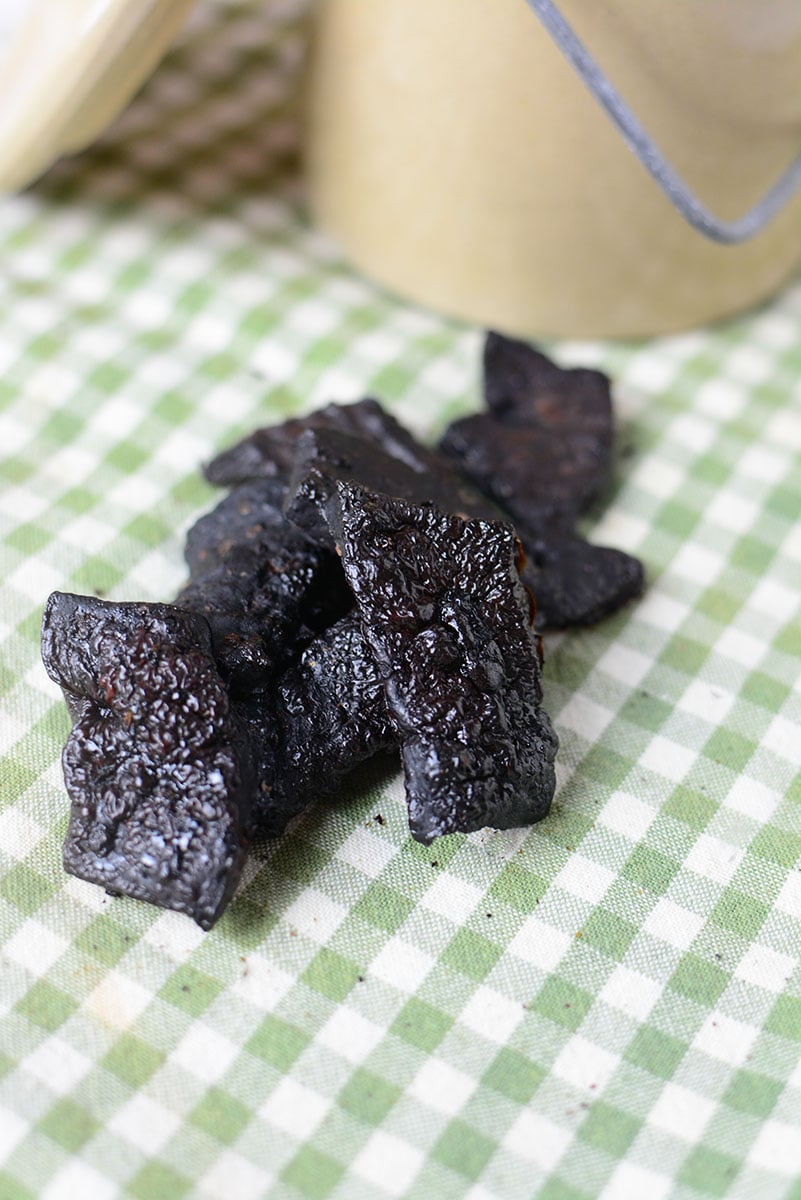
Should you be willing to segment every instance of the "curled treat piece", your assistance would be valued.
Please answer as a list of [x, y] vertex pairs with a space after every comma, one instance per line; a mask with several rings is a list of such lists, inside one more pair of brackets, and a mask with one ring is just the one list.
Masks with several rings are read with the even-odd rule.
[[192, 576], [175, 603], [205, 617], [211, 629], [214, 655], [221, 669], [238, 692], [261, 688], [286, 667], [312, 638], [346, 613], [353, 603], [338, 558], [331, 547], [321, 545], [287, 522], [278, 504], [274, 479], [263, 479], [240, 486], [189, 531], [186, 553]]
[[537, 626], [555, 628], [591, 623], [612, 612], [643, 590], [642, 564], [623, 552], [589, 544], [574, 531], [577, 519], [604, 488], [610, 475], [613, 446], [613, 419], [609, 379], [599, 371], [583, 369], [563, 370], [529, 345], [490, 332], [485, 342], [484, 359], [486, 412], [458, 420], [446, 429], [439, 448], [454, 460], [475, 485], [501, 505], [515, 521], [528, 561], [522, 576], [537, 597]]
[[383, 450], [386, 454], [403, 462], [413, 470], [425, 473], [429, 464], [429, 452], [374, 399], [367, 398], [347, 405], [332, 404], [299, 418], [292, 418], [281, 424], [260, 428], [214, 458], [206, 467], [204, 473], [210, 483], [220, 486], [231, 486], [257, 479], [272, 479], [285, 483], [294, 469], [297, 439], [308, 429], [318, 430], [331, 429], [362, 438]]
[[528, 824], [547, 815], [555, 787], [554, 762], [558, 741], [542, 705], [538, 644], [530, 626], [530, 602], [516, 572], [519, 544], [511, 526], [449, 516], [430, 505], [416, 505], [368, 492], [353, 484], [339, 483], [328, 505], [328, 515], [356, 601], [365, 636], [383, 679], [388, 709], [401, 741], [411, 833], [424, 844], [438, 836], [490, 826], [501, 828]]
[[405, 499], [417, 504], [432, 503], [444, 511], [489, 520], [508, 519], [493, 501], [482, 495], [441, 456], [431, 452], [427, 469], [422, 471], [411, 468], [407, 463], [386, 453], [377, 445], [359, 436], [333, 429], [309, 429], [302, 434], [297, 443], [296, 463], [288, 485], [285, 504], [288, 519], [320, 543], [334, 545], [325, 514], [327, 505], [341, 481], [354, 482], [370, 491]]
[[43, 622], [43, 659], [50, 677], [64, 689], [74, 724], [63, 754], [64, 779], [73, 805], [64, 850], [65, 870], [102, 887], [190, 915], [205, 930], [212, 926], [235, 889], [244, 862], [254, 781], [251, 746], [233, 712], [226, 687], [212, 657], [210, 630], [203, 618], [168, 605], [120, 604], [54, 592], [46, 605]]
[[253, 742], [258, 747], [257, 764], [259, 782], [254, 803], [254, 825], [260, 834], [281, 834], [289, 821], [315, 800], [331, 795], [348, 772], [380, 751], [395, 748], [398, 741], [388, 715], [381, 677], [362, 633], [359, 617], [352, 612], [316, 639], [303, 652], [297, 664], [285, 671], [274, 693], [256, 695], [240, 709], [250, 724]]

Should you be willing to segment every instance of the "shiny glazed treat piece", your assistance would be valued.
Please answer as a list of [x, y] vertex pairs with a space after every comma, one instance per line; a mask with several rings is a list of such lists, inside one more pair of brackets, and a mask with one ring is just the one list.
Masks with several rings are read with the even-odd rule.
[[530, 626], [531, 602], [517, 575], [519, 544], [510, 525], [463, 520], [428, 505], [421, 506], [369, 493], [353, 484], [339, 483], [327, 509], [361, 619], [363, 631], [383, 678], [387, 704], [401, 743], [411, 832], [423, 844], [438, 836], [490, 827], [503, 828], [528, 824], [547, 815], [555, 788], [554, 761], [558, 740], [543, 709], [538, 644]]
[[609, 380], [603, 373], [582, 369], [563, 370], [529, 345], [490, 332], [485, 343], [484, 360], [486, 412], [458, 420], [447, 428], [439, 445], [478, 487], [512, 515], [529, 559], [522, 575], [537, 597], [537, 627], [560, 627], [591, 623], [612, 612], [643, 590], [643, 570], [639, 561], [621, 551], [590, 545], [574, 531], [578, 518], [600, 494], [610, 478], [613, 446], [613, 419]]
[[269, 478], [239, 486], [189, 531], [186, 553], [192, 576], [177, 598], [177, 604], [205, 616], [211, 628], [214, 655], [222, 671], [238, 692], [264, 686], [318, 634], [346, 613], [353, 603], [339, 561], [332, 547], [321, 546], [285, 520], [279, 504], [285, 490]]
[[366, 398], [349, 405], [331, 404], [304, 417], [292, 418], [281, 424], [259, 428], [232, 447], [220, 453], [205, 467], [204, 474], [210, 483], [221, 486], [232, 486], [256, 479], [272, 478], [286, 484], [294, 468], [298, 438], [307, 430], [324, 430], [331, 429], [362, 438], [380, 448], [388, 455], [404, 462], [413, 470], [424, 472], [430, 466], [430, 453], [374, 399]]
[[242, 714], [249, 723], [257, 750], [258, 785], [254, 805], [254, 826], [259, 833], [274, 835], [282, 833], [288, 821], [315, 800], [333, 794], [349, 771], [376, 753], [397, 747], [397, 737], [389, 719], [382, 681], [356, 614], [349, 614], [305, 648], [297, 664], [285, 671], [274, 694], [256, 696], [242, 705]]
[[226, 688], [212, 656], [210, 631], [204, 619], [169, 605], [120, 604], [54, 592], [43, 616], [42, 653], [49, 676], [62, 687], [74, 724], [63, 753], [64, 779], [73, 805], [64, 848], [65, 870], [109, 890], [189, 914], [203, 929], [211, 928], [233, 893], [244, 863], [254, 779], [251, 747], [233, 711]]

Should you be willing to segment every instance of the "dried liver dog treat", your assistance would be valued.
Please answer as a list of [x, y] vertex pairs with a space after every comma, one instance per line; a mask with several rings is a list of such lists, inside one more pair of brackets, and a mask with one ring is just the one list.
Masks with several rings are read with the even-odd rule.
[[424, 447], [373, 399], [327, 409], [256, 432], [209, 463], [207, 478], [235, 489], [190, 530], [185, 553], [191, 577], [174, 605], [120, 604], [54, 593], [43, 621], [43, 657], [49, 674], [63, 689], [74, 726], [62, 758], [72, 810], [63, 860], [67, 869], [101, 886], [189, 914], [205, 929], [217, 919], [234, 891], [253, 833], [276, 835], [313, 800], [332, 794], [345, 773], [378, 751], [401, 745], [412, 834], [423, 843], [448, 833], [531, 823], [547, 814], [553, 792], [557, 739], [541, 706], [539, 647], [531, 626], [537, 596], [538, 625], [566, 625], [596, 620], [641, 590], [642, 566], [623, 552], [590, 545], [575, 532], [576, 520], [608, 480], [613, 433], [608, 381], [597, 372], [564, 371], [524, 344], [489, 335], [485, 351], [488, 413], [452, 424], [437, 451]]
[[555, 785], [554, 767], [557, 739], [542, 706], [538, 644], [530, 626], [531, 604], [515, 570], [520, 546], [510, 525], [464, 520], [428, 505], [420, 506], [370, 493], [352, 484], [340, 483], [328, 504], [328, 514], [357, 603], [363, 630], [383, 678], [388, 707], [401, 741], [411, 833], [424, 844], [441, 835], [492, 826], [503, 828], [531, 823], [547, 815]]
[[345, 614], [353, 603], [338, 559], [332, 549], [315, 542], [286, 520], [276, 499], [274, 480], [264, 479], [240, 486], [193, 526], [188, 536], [186, 555], [192, 576], [175, 603], [205, 616], [211, 628], [214, 654], [223, 673], [239, 691], [263, 687], [298, 654], [311, 639]]
[[117, 604], [55, 592], [48, 601], [43, 620], [43, 660], [51, 678], [63, 688], [74, 724], [63, 754], [64, 775], [73, 806], [63, 854], [66, 870], [107, 889], [186, 913], [208, 930], [234, 891], [243, 865], [254, 777], [250, 746], [243, 737], [213, 657], [208, 626], [203, 619], [168, 605]]
[[484, 350], [485, 396], [488, 411], [456, 421], [446, 429], [440, 445], [479, 488], [493, 497], [514, 519], [530, 562], [524, 576], [537, 598], [539, 627], [561, 627], [592, 622], [612, 612], [643, 589], [642, 564], [620, 551], [589, 545], [575, 533], [576, 521], [607, 484], [612, 461], [613, 427], [609, 380], [603, 373], [585, 369], [563, 370], [527, 344], [489, 333]]

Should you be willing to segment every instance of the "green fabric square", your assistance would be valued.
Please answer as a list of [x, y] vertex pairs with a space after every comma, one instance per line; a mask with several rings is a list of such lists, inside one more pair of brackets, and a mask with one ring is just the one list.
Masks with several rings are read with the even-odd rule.
[[578, 1190], [558, 1177], [554, 1176], [547, 1180], [535, 1194], [535, 1200], [587, 1200], [587, 1193]]
[[183, 964], [171, 975], [162, 988], [159, 994], [165, 1000], [195, 1017], [200, 1016], [219, 995], [223, 986], [219, 981], [199, 971], [190, 964]]
[[360, 975], [360, 969], [355, 963], [327, 947], [322, 947], [303, 973], [302, 978], [307, 985], [337, 1004], [344, 999], [358, 980]]
[[682, 958], [670, 979], [670, 986], [676, 991], [706, 1007], [714, 1007], [728, 984], [729, 976], [725, 971], [693, 953], [687, 953]]
[[587, 942], [615, 961], [622, 961], [629, 946], [637, 933], [635, 926], [616, 914], [602, 907], [597, 907], [583, 924], [581, 930], [582, 940]]
[[388, 887], [379, 881], [375, 881], [366, 891], [354, 907], [353, 912], [377, 927], [394, 934], [415, 906], [413, 900]]
[[664, 804], [661, 810], [665, 815], [681, 821], [700, 833], [704, 830], [718, 810], [718, 805], [707, 796], [684, 785], [678, 785]]
[[498, 1053], [483, 1076], [482, 1083], [514, 1101], [525, 1105], [531, 1099], [545, 1076], [545, 1070], [512, 1047], [503, 1047]]
[[258, 1029], [246, 1043], [246, 1048], [250, 1053], [268, 1063], [281, 1072], [287, 1072], [309, 1043], [310, 1037], [277, 1015], [269, 1014], [264, 1019]]
[[141, 1087], [159, 1067], [163, 1060], [163, 1054], [141, 1039], [131, 1034], [122, 1034], [101, 1061], [104, 1067], [134, 1089]]
[[688, 506], [676, 500], [669, 500], [656, 515], [655, 521], [657, 525], [678, 539], [683, 540], [689, 536], [699, 521], [699, 514]]
[[21, 1183], [10, 1175], [7, 1171], [0, 1169], [0, 1196], [5, 1200], [37, 1200], [35, 1194]]
[[757, 575], [761, 575], [765, 573], [774, 555], [774, 550], [756, 537], [749, 535], [744, 535], [738, 539], [731, 552], [730, 562], [735, 566]]
[[34, 1024], [50, 1032], [54, 1031], [67, 1020], [77, 1007], [77, 1002], [45, 979], [40, 979], [34, 983], [27, 993], [16, 1005], [16, 1010], [27, 1018]]
[[108, 966], [115, 966], [134, 943], [134, 937], [129, 931], [105, 914], [100, 914], [75, 938], [75, 944], [81, 951]]
[[730, 1186], [738, 1170], [737, 1160], [700, 1144], [692, 1150], [679, 1170], [678, 1181], [704, 1194], [716, 1197], [723, 1196]]
[[782, 1084], [762, 1074], [749, 1070], [741, 1069], [733, 1076], [723, 1097], [724, 1102], [737, 1110], [764, 1119], [770, 1115], [783, 1088]]
[[667, 1081], [672, 1078], [687, 1050], [687, 1046], [678, 1039], [650, 1026], [642, 1026], [635, 1034], [625, 1053], [626, 1059], [635, 1065]]
[[763, 708], [772, 713], [777, 713], [785, 702], [791, 690], [787, 684], [774, 678], [762, 671], [752, 671], [744, 683], [740, 691], [740, 696], [744, 699]]
[[358, 1068], [337, 1097], [337, 1103], [354, 1117], [368, 1125], [379, 1125], [400, 1096], [400, 1089], [386, 1081], [378, 1075], [364, 1068]]
[[165, 1163], [154, 1159], [147, 1162], [128, 1184], [127, 1192], [139, 1200], [179, 1200], [189, 1192], [192, 1183]]
[[441, 961], [479, 982], [485, 979], [497, 962], [503, 952], [501, 948], [480, 935], [464, 927], [455, 935], [442, 954]]
[[709, 758], [735, 772], [741, 772], [752, 756], [756, 747], [754, 743], [731, 730], [724, 727], [715, 730], [704, 747], [704, 754]]
[[637, 846], [628, 859], [623, 869], [623, 875], [633, 883], [645, 888], [655, 894], [661, 895], [666, 891], [678, 871], [678, 864], [659, 851], [651, 847], [642, 844]]
[[24, 863], [16, 863], [0, 880], [0, 894], [24, 914], [31, 915], [57, 890], [53, 883]]
[[495, 1143], [458, 1117], [450, 1122], [433, 1147], [432, 1156], [438, 1162], [470, 1180], [475, 1181], [483, 1171], [496, 1149]]
[[765, 1022], [765, 1027], [767, 1031], [788, 1039], [801, 1042], [801, 998], [789, 995], [784, 995], [777, 998]]
[[546, 884], [540, 877], [514, 863], [509, 863], [494, 881], [490, 890], [491, 897], [496, 900], [506, 904], [523, 914], [531, 913], [535, 909], [546, 889]]
[[39, 1129], [68, 1152], [74, 1154], [94, 1135], [99, 1127], [99, 1122], [89, 1113], [69, 1097], [65, 1097], [56, 1103], [37, 1124]]
[[723, 626], [730, 626], [742, 604], [742, 598], [729, 593], [716, 586], [711, 586], [706, 589], [696, 603], [696, 608], [698, 612], [711, 618]]
[[675, 635], [667, 644], [660, 655], [660, 662], [688, 676], [695, 676], [700, 673], [704, 662], [709, 654], [709, 647], [690, 638], [682, 635]]
[[604, 1151], [615, 1158], [623, 1158], [641, 1128], [641, 1122], [634, 1117], [603, 1100], [597, 1100], [591, 1107], [579, 1130], [579, 1134], [582, 1140]]
[[801, 836], [784, 829], [779, 829], [770, 824], [765, 824], [753, 838], [749, 848], [750, 853], [790, 870], [801, 856]]
[[729, 929], [749, 940], [753, 940], [764, 922], [770, 910], [768, 905], [733, 888], [728, 888], [721, 896], [712, 913], [712, 919], [725, 928]]
[[281, 1173], [281, 1178], [310, 1200], [325, 1200], [337, 1184], [344, 1173], [343, 1166], [330, 1157], [311, 1145], [304, 1145]]
[[547, 980], [533, 1002], [532, 1008], [556, 1023], [572, 1031], [576, 1030], [591, 1007], [593, 999], [591, 995], [556, 975], [552, 975]]
[[607, 746], [600, 744], [592, 745], [582, 759], [580, 768], [583, 775], [602, 784], [605, 789], [620, 787], [632, 768], [630, 759]]
[[410, 997], [392, 1023], [390, 1032], [424, 1052], [429, 1053], [437, 1047], [453, 1024], [453, 1020], [443, 1012], [427, 1002], [416, 997]]
[[226, 1144], [233, 1143], [249, 1123], [251, 1114], [247, 1106], [221, 1088], [213, 1087], [206, 1093], [201, 1101], [192, 1111], [189, 1118], [192, 1124], [202, 1129], [212, 1137]]
[[52, 536], [49, 532], [29, 522], [18, 526], [4, 537], [4, 541], [9, 547], [27, 555], [33, 555], [42, 550], [51, 540]]

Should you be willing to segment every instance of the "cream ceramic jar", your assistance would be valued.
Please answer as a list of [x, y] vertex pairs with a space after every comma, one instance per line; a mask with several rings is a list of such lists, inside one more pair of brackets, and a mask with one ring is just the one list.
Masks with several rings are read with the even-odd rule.
[[[522, 0], [323, 0], [317, 5], [310, 77], [307, 161], [312, 212], [364, 272], [401, 294], [459, 317], [519, 334], [640, 336], [689, 327], [734, 313], [770, 295], [801, 266], [801, 196], [752, 241], [732, 248], [710, 243], [674, 211]], [[796, 0], [562, 0], [560, 8], [658, 144], [710, 208], [729, 220], [748, 210], [801, 149], [801, 4]]]

